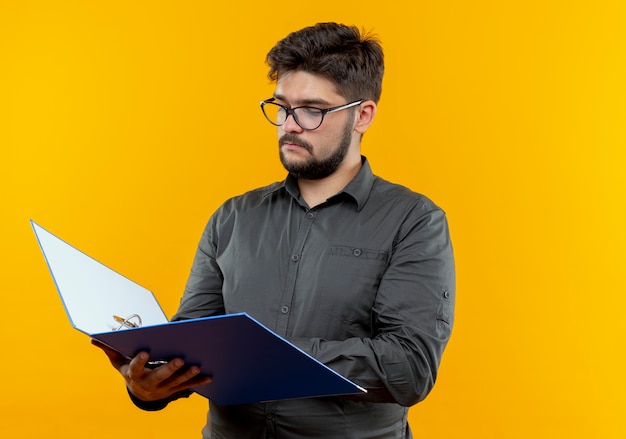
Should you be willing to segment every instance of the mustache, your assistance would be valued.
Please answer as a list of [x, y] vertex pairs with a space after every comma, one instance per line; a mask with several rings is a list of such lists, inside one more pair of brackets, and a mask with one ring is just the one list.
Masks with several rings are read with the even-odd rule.
[[311, 144], [306, 141], [301, 139], [296, 135], [292, 133], [286, 133], [280, 137], [278, 142], [280, 148], [286, 143], [290, 143], [295, 144], [303, 148], [310, 153], [314, 152]]

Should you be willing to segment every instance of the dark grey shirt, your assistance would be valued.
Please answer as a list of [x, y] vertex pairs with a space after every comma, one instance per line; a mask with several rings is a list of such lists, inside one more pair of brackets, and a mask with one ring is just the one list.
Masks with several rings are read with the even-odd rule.
[[225, 407], [212, 403], [204, 438], [270, 438], [291, 439], [317, 437], [332, 438], [410, 438], [407, 420], [408, 407], [425, 398], [434, 384], [442, 354], [451, 332], [455, 292], [454, 261], [445, 213], [423, 196], [374, 176], [365, 157], [362, 169], [343, 191], [310, 210], [300, 196], [296, 179], [289, 175], [285, 181], [227, 200], [210, 219], [201, 239], [180, 307], [173, 320], [187, 319], [226, 313], [245, 312], [330, 367], [368, 390], [364, 396], [317, 398]]

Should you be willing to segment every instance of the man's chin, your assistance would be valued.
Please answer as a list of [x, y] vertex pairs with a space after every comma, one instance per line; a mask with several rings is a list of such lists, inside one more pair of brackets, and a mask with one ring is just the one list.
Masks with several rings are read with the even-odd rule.
[[297, 177], [301, 177], [301, 176], [309, 173], [309, 171], [310, 167], [305, 164], [298, 164], [282, 162], [284, 169]]
[[288, 172], [297, 173], [300, 171], [305, 170], [310, 168], [313, 162], [312, 158], [297, 157], [293, 157], [293, 154], [286, 154], [281, 151], [280, 155], [280, 159], [283, 166]]

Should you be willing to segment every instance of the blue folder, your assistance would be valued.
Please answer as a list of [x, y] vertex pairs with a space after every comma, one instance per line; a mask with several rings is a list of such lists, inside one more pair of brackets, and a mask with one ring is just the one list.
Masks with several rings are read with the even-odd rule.
[[[152, 360], [169, 360], [176, 357], [183, 358], [187, 364], [199, 365], [203, 374], [213, 377], [212, 383], [192, 389], [220, 405], [227, 405], [301, 398], [365, 393], [364, 389], [334, 371], [263, 325], [247, 314], [243, 313], [169, 322], [151, 292], [100, 263], [31, 221], [35, 233], [72, 325], [77, 329], [102, 342], [129, 358], [141, 350], [149, 351]], [[135, 314], [141, 317], [141, 327], [128, 328], [113, 319], [114, 314], [125, 318]], [[130, 326], [138, 320], [128, 320]]]

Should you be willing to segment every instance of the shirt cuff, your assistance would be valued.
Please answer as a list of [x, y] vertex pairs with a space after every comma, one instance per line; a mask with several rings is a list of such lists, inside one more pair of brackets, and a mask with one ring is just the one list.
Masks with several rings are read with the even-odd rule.
[[189, 390], [182, 391], [177, 393], [173, 395], [168, 398], [152, 401], [145, 401], [138, 398], [127, 388], [128, 393], [130, 398], [134, 405], [143, 410], [148, 411], [158, 411], [164, 409], [170, 402], [180, 398], [186, 398], [190, 396], [193, 392]]

